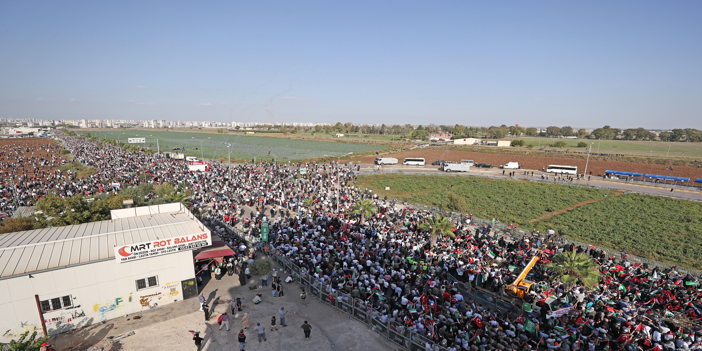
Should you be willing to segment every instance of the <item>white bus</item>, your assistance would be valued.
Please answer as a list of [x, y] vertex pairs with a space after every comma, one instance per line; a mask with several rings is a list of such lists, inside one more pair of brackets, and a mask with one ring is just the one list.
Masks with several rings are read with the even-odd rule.
[[398, 159], [397, 158], [385, 157], [379, 157], [375, 159], [375, 164], [378, 165], [394, 165], [398, 163]]
[[577, 173], [577, 166], [555, 165], [548, 165], [546, 171], [550, 173], [563, 174], [569, 174], [576, 175]]
[[403, 161], [403, 165], [410, 165], [425, 166], [426, 164], [426, 162], [424, 158], [405, 158]]

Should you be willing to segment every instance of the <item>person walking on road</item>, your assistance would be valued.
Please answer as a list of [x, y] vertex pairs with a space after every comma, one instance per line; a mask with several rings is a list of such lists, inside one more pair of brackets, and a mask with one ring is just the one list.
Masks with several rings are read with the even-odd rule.
[[302, 289], [302, 293], [300, 295], [301, 300], [304, 307], [307, 307], [306, 298], [306, 293], [304, 289]]
[[277, 287], [278, 297], [280, 297], [284, 296], [284, 294], [283, 285], [280, 283], [278, 283]]
[[257, 323], [257, 327], [253, 328], [258, 332], [258, 340], [260, 343], [263, 339], [263, 341], [267, 341], [265, 333], [265, 327], [260, 325], [260, 323]]
[[199, 332], [195, 332], [193, 338], [196, 348], [197, 346], [197, 351], [199, 351], [201, 350], [203, 338], [202, 339], [199, 335]]
[[240, 350], [240, 351], [244, 351], [246, 349], [244, 349], [246, 342], [246, 337], [243, 329], [241, 329], [238, 335], [238, 339]]
[[234, 314], [236, 310], [236, 306], [237, 304], [236, 299], [233, 298], [230, 303], [229, 306], [231, 311], [230, 312], [231, 315], [235, 315]]
[[287, 311], [284, 310], [284, 307], [281, 307], [278, 312], [279, 312], [280, 322], [281, 326], [285, 327], [287, 326], [286, 321], [286, 317]]
[[300, 327], [302, 328], [304, 332], [305, 338], [309, 340], [312, 327], [313, 326], [309, 325], [307, 321], [304, 321], [304, 324]]
[[225, 324], [226, 324], [226, 330], [228, 331], [230, 330], [229, 321], [229, 317], [227, 313], [226, 312], [222, 314], [221, 324], [220, 325], [219, 329], [220, 331]]
[[271, 285], [272, 291], [272, 296], [274, 297], [276, 296], [277, 286], [276, 282], [274, 280]]
[[205, 304], [206, 300], [203, 294], [203, 292], [201, 292], [198, 297], [198, 299], [200, 303], [200, 311], [203, 311], [203, 305]]

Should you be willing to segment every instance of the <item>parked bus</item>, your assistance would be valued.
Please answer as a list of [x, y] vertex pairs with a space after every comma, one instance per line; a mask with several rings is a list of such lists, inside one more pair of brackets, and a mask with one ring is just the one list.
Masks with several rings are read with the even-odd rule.
[[394, 165], [398, 163], [398, 159], [397, 158], [385, 157], [379, 157], [375, 159], [375, 164], [378, 165]]
[[403, 165], [410, 165], [425, 166], [426, 164], [426, 162], [424, 158], [405, 158], [403, 161]]
[[560, 174], [569, 174], [576, 175], [577, 173], [577, 166], [557, 165], [548, 165], [546, 172]]

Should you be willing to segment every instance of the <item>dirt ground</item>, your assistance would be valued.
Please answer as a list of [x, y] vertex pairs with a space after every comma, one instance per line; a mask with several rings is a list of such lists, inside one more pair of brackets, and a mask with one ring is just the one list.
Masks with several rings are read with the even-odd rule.
[[[9, 170], [18, 167], [22, 167], [21, 171], [15, 170], [14, 177], [24, 174], [35, 175], [41, 177], [41, 172], [50, 170], [49, 164], [53, 156], [60, 160], [58, 164], [62, 164], [62, 162], [65, 158], [60, 152], [62, 148], [54, 140], [46, 138], [12, 138], [10, 139], [0, 139], [0, 181], [6, 181], [13, 176]], [[49, 161], [45, 166], [40, 165], [42, 158]], [[43, 175], [48, 175], [48, 172]]]
[[[459, 160], [473, 160], [477, 163], [488, 163], [497, 167], [511, 161], [517, 161], [524, 169], [535, 170], [545, 169], [549, 164], [577, 166], [579, 172], [584, 172], [586, 163], [586, 156], [579, 158], [566, 158], [519, 155], [521, 156], [488, 153], [448, 150], [426, 149], [418, 149], [383, 156], [397, 158], [401, 164], [403, 158], [412, 157], [420, 157], [425, 158], [428, 165], [437, 160], [461, 162]], [[589, 162], [587, 172], [596, 175], [602, 175], [607, 170], [634, 172], [671, 176], [688, 177], [692, 180], [702, 177], [702, 169], [684, 166], [675, 166], [671, 169], [665, 170], [669, 166], [650, 164], [641, 164], [629, 162], [607, 161], [601, 161], [591, 155]], [[377, 156], [373, 155], [355, 159], [365, 163], [372, 163]]]

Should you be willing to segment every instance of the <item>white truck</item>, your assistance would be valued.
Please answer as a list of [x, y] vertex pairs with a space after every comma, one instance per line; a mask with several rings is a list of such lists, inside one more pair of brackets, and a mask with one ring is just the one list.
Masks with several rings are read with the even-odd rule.
[[467, 164], [471, 166], [475, 165], [473, 160], [461, 160], [461, 164]]
[[194, 171], [206, 172], [209, 170], [209, 166], [210, 165], [205, 162], [193, 161], [195, 162], [189, 162], [188, 167], [189, 171], [191, 171], [196, 172]]
[[200, 160], [196, 157], [190, 156], [185, 157], [185, 159], [187, 162], [197, 162]]
[[442, 171], [449, 172], [465, 172], [469, 171], [471, 166], [470, 164], [460, 163], [444, 163], [442, 167]]
[[169, 158], [177, 160], [183, 160], [185, 159], [185, 155], [182, 153], [169, 153], [168, 156]]
[[500, 166], [500, 168], [505, 169], [519, 169], [519, 163], [517, 162], [508, 162], [507, 164]]
[[397, 158], [385, 157], [379, 157], [374, 160], [376, 165], [393, 165], [398, 164], [398, 160]]

